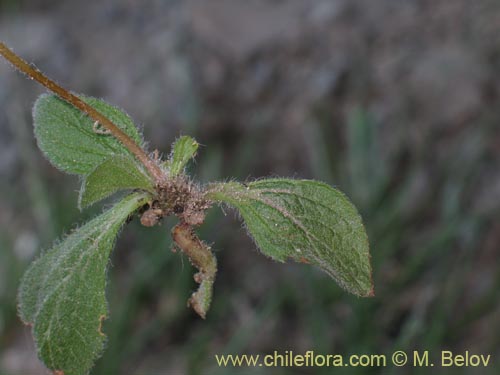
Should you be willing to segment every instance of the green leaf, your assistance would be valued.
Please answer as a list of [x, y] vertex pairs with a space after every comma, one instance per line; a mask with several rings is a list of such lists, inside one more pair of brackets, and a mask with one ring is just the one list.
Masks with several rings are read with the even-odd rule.
[[24, 275], [19, 291], [19, 313], [24, 322], [31, 325], [39, 356], [49, 369], [63, 371], [65, 375], [87, 374], [94, 362], [100, 356], [106, 339], [101, 329], [102, 321], [107, 317], [108, 311], [105, 297], [106, 271], [109, 255], [113, 247], [118, 231], [129, 215], [147, 201], [145, 194], [133, 194], [123, 199], [112, 208], [73, 232], [62, 241], [46, 252], [32, 264]]
[[373, 296], [368, 239], [361, 218], [353, 204], [339, 191], [323, 183], [309, 180], [269, 179], [253, 182], [245, 186], [235, 182], [215, 184], [209, 191], [207, 198], [232, 205], [238, 209], [246, 224], [247, 229], [263, 253], [278, 261], [285, 261], [288, 257], [300, 262], [311, 263], [321, 268], [337, 281], [340, 286], [352, 293], [362, 296]]
[[194, 157], [199, 146], [198, 142], [192, 138], [188, 136], [182, 136], [177, 139], [172, 147], [172, 152], [170, 157], [167, 162], [167, 166], [169, 169], [169, 173], [170, 177], [174, 177], [181, 173], [185, 167], [188, 162]]
[[93, 170], [83, 181], [79, 197], [79, 207], [82, 208], [86, 207], [111, 195], [120, 190], [131, 189], [139, 189], [154, 192], [154, 184], [148, 175], [136, 161], [127, 156], [116, 155], [107, 159]]
[[[134, 157], [119, 141], [109, 134], [102, 134], [94, 125], [94, 121], [82, 112], [54, 95], [43, 94], [39, 97], [34, 106], [33, 113], [36, 139], [39, 147], [51, 163], [59, 169], [72, 174], [86, 175], [92, 171], [112, 154]], [[130, 117], [120, 110], [98, 99], [81, 96], [79, 97], [117, 125], [138, 144], [143, 145], [142, 137]]]

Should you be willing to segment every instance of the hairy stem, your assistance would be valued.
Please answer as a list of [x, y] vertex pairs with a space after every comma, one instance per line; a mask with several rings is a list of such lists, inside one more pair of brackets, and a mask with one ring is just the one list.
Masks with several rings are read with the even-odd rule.
[[194, 292], [187, 303], [204, 319], [211, 303], [213, 287], [217, 270], [217, 262], [215, 257], [211, 251], [209, 246], [202, 242], [195, 234], [191, 226], [185, 223], [180, 223], [173, 228], [172, 232], [172, 236], [175, 242], [182, 251], [187, 254], [191, 262], [199, 271], [194, 277], [196, 282], [200, 284], [198, 290]]
[[145, 167], [157, 183], [161, 183], [165, 178], [164, 174], [160, 168], [145, 152], [142, 148], [138, 145], [125, 133], [115, 124], [105, 116], [83, 101], [75, 95], [71, 93], [46, 76], [37, 69], [18, 56], [3, 43], [0, 41], [0, 54], [16, 68], [30, 78], [35, 80], [45, 87], [70, 104], [82, 111], [105, 128], [131, 152]]

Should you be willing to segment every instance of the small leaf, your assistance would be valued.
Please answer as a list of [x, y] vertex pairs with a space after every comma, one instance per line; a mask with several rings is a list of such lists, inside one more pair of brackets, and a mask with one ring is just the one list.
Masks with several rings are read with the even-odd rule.
[[102, 322], [107, 316], [108, 311], [105, 297], [106, 271], [109, 255], [112, 249], [119, 229], [130, 214], [146, 202], [147, 198], [144, 194], [133, 194], [123, 199], [112, 208], [73, 232], [61, 242], [46, 252], [30, 266], [23, 278], [19, 291], [19, 313], [24, 322], [31, 325], [37, 348], [38, 355], [49, 369], [62, 371], [66, 375], [87, 374], [94, 362], [101, 354], [105, 340], [101, 327]]
[[[119, 141], [109, 134], [104, 134], [94, 125], [94, 121], [82, 112], [54, 95], [43, 94], [39, 97], [34, 106], [33, 113], [36, 139], [39, 147], [51, 163], [59, 169], [72, 174], [87, 175], [112, 154], [133, 156]], [[130, 117], [120, 110], [98, 99], [81, 96], [79, 97], [117, 125], [138, 144], [143, 145], [142, 137]]]
[[93, 170], [83, 181], [79, 197], [79, 207], [84, 208], [111, 195], [120, 190], [131, 189], [139, 189], [154, 192], [154, 184], [151, 179], [136, 161], [127, 156], [116, 155], [107, 159]]
[[170, 177], [174, 177], [181, 173], [190, 159], [194, 157], [199, 146], [196, 140], [188, 136], [182, 136], [177, 139], [172, 147], [172, 152], [170, 157], [167, 163], [167, 167], [169, 168], [169, 173]]
[[311, 263], [320, 267], [338, 282], [340, 286], [352, 293], [362, 296], [373, 296], [368, 239], [361, 218], [353, 204], [339, 191], [323, 183], [309, 180], [269, 179], [250, 183], [246, 186], [235, 182], [215, 184], [210, 190], [206, 198], [230, 204], [238, 209], [246, 224], [247, 229], [263, 253], [278, 261], [284, 261], [289, 257], [299, 262]]

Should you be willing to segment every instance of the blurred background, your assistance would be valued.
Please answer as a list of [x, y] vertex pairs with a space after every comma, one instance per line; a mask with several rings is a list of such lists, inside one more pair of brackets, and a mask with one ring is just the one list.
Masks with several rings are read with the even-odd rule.
[[[109, 275], [110, 318], [104, 323], [109, 346], [91, 374], [245, 374], [332, 373], [331, 369], [218, 368], [213, 354], [266, 354], [281, 351], [352, 354], [390, 354], [396, 350], [428, 350], [436, 356], [443, 350], [493, 355], [488, 369], [461, 368], [435, 369], [435, 373], [499, 374], [500, 325], [500, 3], [496, 0], [391, 1], [335, 0], [300, 1], [290, 0], [134, 1], [2, 0], [0, 4], [0, 39], [68, 89], [101, 98], [126, 110], [143, 129], [151, 148], [167, 154], [174, 139], [181, 134], [193, 135], [203, 146], [191, 171], [201, 181], [279, 176], [320, 179], [343, 190], [359, 208], [369, 234], [377, 297], [363, 300], [341, 290], [325, 273], [303, 264], [277, 264], [260, 255], [233, 212], [214, 209], [198, 232], [216, 250], [219, 266], [212, 309], [204, 322], [185, 306], [195, 285], [189, 260], [171, 252], [170, 221], [152, 229], [139, 226], [137, 218], [123, 231], [113, 255]], [[10, 375], [45, 373], [37, 360], [30, 333], [16, 317], [16, 290], [26, 266], [55, 239], [102, 210], [103, 204], [80, 213], [76, 207], [79, 178], [60, 173], [41, 156], [32, 134], [31, 106], [43, 89], [0, 62], [0, 373]], [[428, 374], [428, 369], [387, 367], [383, 374]], [[380, 373], [381, 369], [363, 368], [349, 373]]]

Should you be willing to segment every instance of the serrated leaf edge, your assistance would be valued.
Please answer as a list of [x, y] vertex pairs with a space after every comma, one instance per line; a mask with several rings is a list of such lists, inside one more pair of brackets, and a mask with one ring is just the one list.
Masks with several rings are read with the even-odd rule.
[[[263, 197], [259, 190], [264, 190], [271, 193], [295, 194], [285, 189], [272, 189], [255, 187], [255, 190], [250, 190], [253, 184], [267, 180], [259, 180], [246, 184], [242, 184], [237, 181], [213, 183], [206, 194], [207, 198], [218, 202], [232, 206], [231, 201], [219, 194], [230, 194], [237, 200], [243, 203], [245, 199], [252, 199], [267, 205], [281, 214], [293, 222], [304, 234], [310, 243], [311, 237], [301, 221], [297, 219], [292, 215], [283, 207]], [[375, 295], [371, 263], [371, 258], [368, 239], [365, 234], [364, 239], [368, 252], [368, 262], [370, 269], [370, 280], [371, 288], [366, 294], [354, 293], [351, 288], [347, 285], [332, 268], [323, 266], [324, 262], [315, 252], [311, 252], [313, 260], [315, 260], [322, 270], [328, 274], [344, 289], [356, 295], [364, 297], [371, 297]], [[254, 237], [248, 229], [244, 220], [242, 220], [247, 233], [257, 247], [260, 248]], [[331, 186], [316, 180], [301, 180], [294, 181], [304, 181], [316, 183], [320, 186], [331, 188]], [[276, 261], [283, 263], [286, 262], [287, 258], [274, 257], [262, 252], [265, 255]], [[334, 189], [339, 193], [350, 203], [352, 203], [345, 194], [337, 189]], [[224, 188], [232, 186], [237, 188], [234, 190]], [[239, 211], [242, 210], [233, 203], [235, 209]], [[279, 178], [273, 178], [272, 181], [283, 180]], [[356, 211], [357, 215], [361, 221], [360, 214]], [[319, 241], [316, 235], [312, 237]], [[245, 193], [238, 190], [245, 190]], [[353, 280], [358, 280], [354, 276]]]

